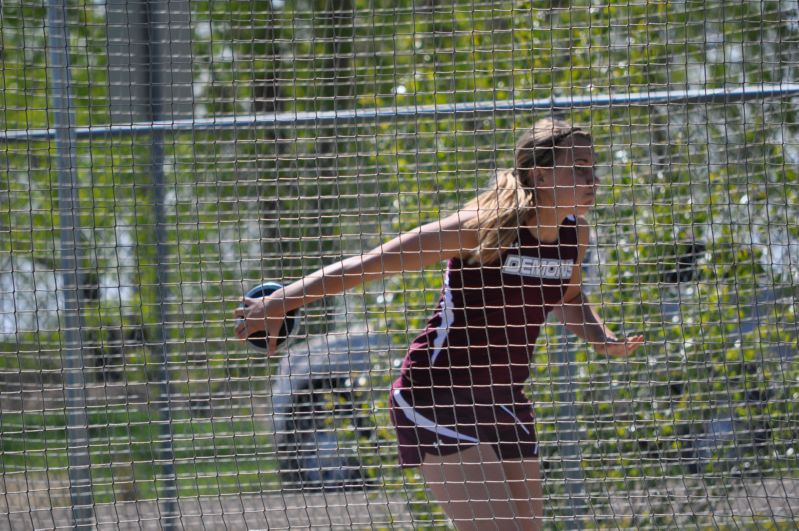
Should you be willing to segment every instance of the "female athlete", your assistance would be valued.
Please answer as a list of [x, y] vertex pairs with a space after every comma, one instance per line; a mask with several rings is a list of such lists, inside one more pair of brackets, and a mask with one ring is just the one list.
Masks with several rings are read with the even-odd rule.
[[581, 266], [589, 241], [589, 229], [584, 217], [594, 204], [597, 186], [592, 139], [588, 132], [561, 121], [541, 120], [523, 134], [516, 145], [514, 169], [499, 172], [494, 185], [454, 214], [402, 234], [369, 252], [334, 263], [301, 279], [263, 299], [247, 299], [234, 316], [243, 320], [235, 330], [239, 339], [266, 327], [271, 355], [286, 312], [368, 281], [448, 261], [441, 297], [425, 329], [411, 343], [399, 377], [390, 390], [390, 413], [398, 435], [400, 464], [419, 468], [428, 486], [457, 529], [540, 529], [544, 511], [533, 406], [522, 390], [530, 375], [530, 354], [548, 314], [553, 311], [566, 328], [592, 345], [598, 353], [616, 356], [630, 355], [645, 341], [641, 335], [618, 339], [602, 322], [581, 291]]

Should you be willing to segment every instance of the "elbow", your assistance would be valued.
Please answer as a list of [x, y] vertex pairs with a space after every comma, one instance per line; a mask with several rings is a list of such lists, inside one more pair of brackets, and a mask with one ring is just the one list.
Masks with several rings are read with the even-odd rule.
[[585, 302], [580, 291], [575, 294], [567, 295], [560, 303], [553, 307], [552, 313], [554, 313], [559, 322], [566, 326], [572, 325], [581, 320], [583, 313], [583, 309]]
[[581, 290], [576, 292], [568, 293], [555, 307], [555, 311], [557, 311], [564, 315], [574, 311], [581, 311], [581, 310], [585, 303]]
[[565, 309], [562, 305], [558, 305], [552, 308], [551, 313], [554, 315], [558, 322], [565, 325], [568, 319]]

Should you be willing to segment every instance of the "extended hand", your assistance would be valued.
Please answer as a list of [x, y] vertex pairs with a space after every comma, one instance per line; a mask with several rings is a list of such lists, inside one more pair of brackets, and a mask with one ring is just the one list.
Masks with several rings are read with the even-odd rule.
[[594, 348], [597, 353], [613, 356], [628, 356], [635, 352], [640, 346], [644, 344], [644, 335], [638, 335], [619, 339], [608, 339], [603, 342], [593, 344]]
[[282, 310], [282, 300], [278, 305], [268, 297], [255, 299], [244, 297], [242, 299], [243, 307], [236, 308], [233, 313], [234, 317], [239, 321], [235, 329], [235, 335], [240, 339], [244, 340], [253, 333], [266, 330], [268, 338], [267, 353], [270, 356], [275, 353], [277, 346], [277, 340], [286, 314]]

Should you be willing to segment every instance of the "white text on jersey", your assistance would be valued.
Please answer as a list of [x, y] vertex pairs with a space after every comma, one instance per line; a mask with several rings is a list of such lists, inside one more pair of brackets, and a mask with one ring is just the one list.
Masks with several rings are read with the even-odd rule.
[[537, 257], [514, 255], [508, 255], [502, 268], [502, 273], [531, 277], [550, 279], [567, 279], [571, 277], [574, 261], [570, 260], [544, 259]]

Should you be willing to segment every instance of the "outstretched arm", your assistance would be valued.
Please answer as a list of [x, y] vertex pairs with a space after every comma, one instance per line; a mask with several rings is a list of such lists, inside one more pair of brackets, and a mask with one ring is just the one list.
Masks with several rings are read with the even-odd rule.
[[594, 309], [586, 299], [581, 291], [575, 296], [564, 302], [554, 310], [565, 327], [574, 334], [592, 345], [595, 351], [602, 354], [617, 356], [625, 356], [631, 354], [644, 343], [644, 335], [632, 336], [620, 339], [603, 323]]
[[337, 294], [361, 284], [405, 271], [418, 271], [429, 265], [460, 255], [463, 251], [477, 246], [477, 236], [476, 231], [463, 228], [463, 222], [474, 214], [459, 212], [439, 221], [429, 223], [407, 232], [363, 254], [335, 262], [296, 281], [262, 299], [244, 299], [245, 308], [236, 309], [233, 315], [243, 321], [234, 329], [237, 337], [243, 339], [254, 332], [266, 329], [270, 338], [269, 353], [274, 352], [282, 320], [287, 312], [329, 295]]
[[587, 250], [589, 238], [589, 232], [587, 224], [584, 219], [578, 217], [578, 235], [579, 245], [578, 260], [574, 267], [568, 288], [561, 303], [552, 310], [568, 330], [587, 342], [599, 353], [608, 355], [621, 356], [626, 356], [631, 354], [644, 343], [644, 335], [638, 335], [625, 338], [618, 338], [603, 322], [582, 292], [582, 263]]

